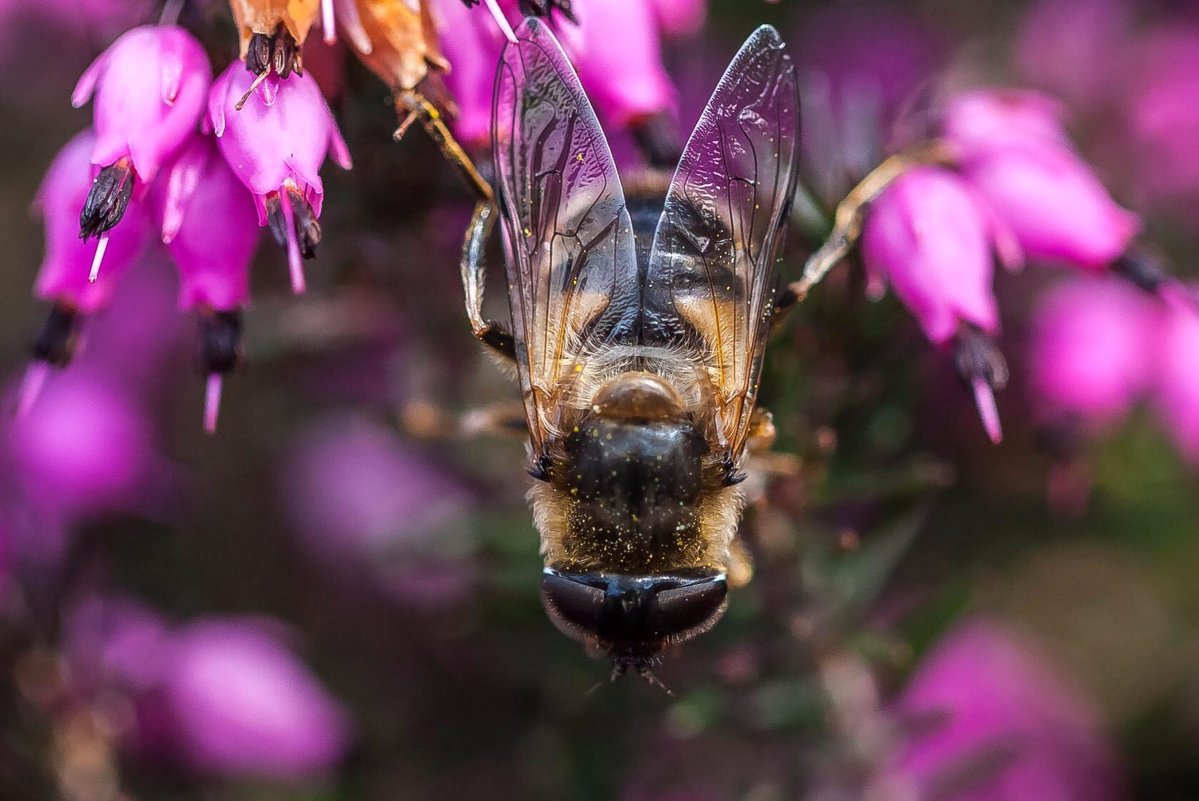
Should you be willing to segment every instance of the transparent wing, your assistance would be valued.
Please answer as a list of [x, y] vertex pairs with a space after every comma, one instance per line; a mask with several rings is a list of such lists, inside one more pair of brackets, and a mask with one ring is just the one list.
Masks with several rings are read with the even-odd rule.
[[497, 74], [493, 116], [493, 145], [508, 262], [508, 285], [521, 384], [535, 453], [540, 454], [547, 436], [555, 431], [563, 394], [595, 345], [634, 325], [640, 304], [633, 232], [619, 178], [607, 142], [576, 74], [551, 31], [541, 22], [529, 17], [517, 30], [518, 40], [505, 46]]
[[694, 358], [706, 366], [717, 396], [715, 435], [734, 460], [740, 458], [756, 397], [764, 347], [769, 331], [775, 288], [774, 269], [795, 184], [798, 165], [799, 101], [795, 68], [776, 29], [763, 25], [750, 36], [726, 70], [693, 131], [672, 181], [652, 245], [644, 288], [654, 304], [672, 311]]

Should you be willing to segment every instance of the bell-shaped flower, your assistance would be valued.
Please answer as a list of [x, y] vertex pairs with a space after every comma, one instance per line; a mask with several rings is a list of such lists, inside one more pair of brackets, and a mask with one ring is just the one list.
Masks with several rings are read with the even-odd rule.
[[328, 153], [339, 166], [349, 170], [352, 161], [332, 114], [312, 77], [298, 74], [284, 81], [272, 76], [252, 92], [248, 103], [238, 109], [239, 98], [245, 97], [255, 79], [234, 63], [215, 82], [209, 100], [209, 120], [225, 160], [256, 200], [259, 224], [269, 226], [278, 243], [287, 249], [293, 289], [298, 293], [306, 289], [301, 258], [312, 258], [322, 235], [319, 220], [323, 198], [323, 185], [319, 172]]
[[1037, 92], [1005, 90], [978, 90], [962, 94], [947, 103], [941, 122], [941, 133], [961, 171], [1019, 243], [1029, 261], [1063, 263], [1089, 269], [1109, 267], [1127, 251], [1141, 227], [1139, 217], [1117, 205], [1090, 166], [1074, 150], [1061, 124], [1059, 105]]
[[153, 182], [159, 170], [198, 127], [213, 74], [203, 47], [185, 29], [171, 25], [148, 25], [132, 29], [116, 40], [84, 73], [73, 92], [72, 101], [77, 108], [94, 96], [93, 126], [97, 136], [90, 162], [102, 168], [79, 215], [80, 236], [102, 236], [120, 221], [135, 189]]
[[1020, 255], [987, 207], [957, 174], [938, 167], [915, 167], [892, 182], [870, 206], [862, 231], [862, 254], [872, 295], [879, 296], [888, 284], [915, 316], [927, 338], [936, 345], [959, 339], [958, 365], [974, 394], [990, 437], [997, 442], [1001, 436], [992, 393], [1006, 382], [1006, 367], [986, 336], [999, 332], [999, 314], [992, 288], [994, 254], [997, 250], [1008, 265], [1017, 263]]
[[1158, 372], [1154, 394], [1154, 406], [1180, 453], [1193, 464], [1199, 464], [1199, 318], [1192, 309], [1168, 307], [1164, 314], [1158, 334]]
[[224, 160], [212, 137], [197, 134], [180, 156], [167, 185], [153, 195], [155, 215], [161, 220], [166, 248], [180, 275], [179, 307], [184, 310], [198, 310], [201, 320], [201, 362], [208, 376], [204, 421], [206, 431], [215, 432], [223, 377], [245, 359], [242, 338], [242, 310], [249, 300], [249, 270], [258, 242], [260, 229], [253, 198]]
[[[148, 220], [141, 203], [135, 200], [127, 207], [124, 224], [101, 240], [83, 241], [78, 237], [78, 219], [91, 187], [91, 156], [96, 137], [90, 129], [77, 135], [55, 156], [33, 204], [43, 218], [45, 229], [45, 255], [34, 286], [36, 296], [52, 304], [48, 319], [34, 341], [33, 352], [34, 362], [29, 369], [19, 404], [19, 413], [24, 414], [33, 402], [46, 378], [49, 366], [62, 367], [71, 361], [78, 342], [81, 315], [89, 315], [107, 306], [111, 299], [114, 286], [138, 257], [147, 238]], [[109, 267], [103, 275], [97, 276], [102, 259]]]
[[173, 634], [164, 658], [162, 696], [174, 723], [178, 758], [195, 770], [212, 775], [253, 775], [297, 780], [329, 771], [344, 756], [349, 744], [350, 721], [347, 712], [329, 694], [317, 678], [262, 620], [225, 618], [196, 621]]
[[1118, 280], [1083, 278], [1055, 288], [1040, 299], [1034, 313], [1029, 344], [1030, 389], [1036, 409], [1049, 423], [1069, 417], [1090, 427], [1103, 427], [1120, 421], [1148, 390], [1154, 375], [1155, 331], [1160, 310], [1147, 295]]
[[1030, 261], [1064, 263], [1095, 270], [1109, 267], [1126, 252], [1141, 227], [1139, 217], [1116, 204], [1089, 166], [1075, 152], [1059, 147], [1030, 148], [998, 149], [988, 155], [976, 158], [963, 164], [963, 174], [1010, 230]]
[[1092, 702], [1050, 663], [1033, 643], [986, 619], [973, 619], [957, 625], [926, 656], [891, 709], [895, 717], [909, 735], [887, 769], [887, 789], [879, 788], [878, 797], [953, 799], [957, 801], [1022, 801], [1026, 799], [1053, 799], [1057, 801], [1115, 801], [1123, 796], [1121, 769]]

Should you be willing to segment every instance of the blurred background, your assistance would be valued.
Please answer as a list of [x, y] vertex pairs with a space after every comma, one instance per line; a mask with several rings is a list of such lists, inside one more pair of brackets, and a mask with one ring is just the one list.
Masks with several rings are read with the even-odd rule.
[[[177, 275], [161, 248], [149, 248], [118, 286], [111, 306], [86, 320], [85, 345], [20, 421], [8, 414], [47, 307], [30, 294], [43, 256], [42, 229], [30, 207], [51, 158], [92, 116], [69, 105], [75, 79], [122, 30], [157, 16], [159, 4], [117, 0], [74, 3], [0, 2], [0, 214], [0, 364], [6, 396], [0, 446], [0, 798], [306, 800], [317, 801], [453, 797], [544, 799], [1199, 799], [1199, 484], [1199, 378], [1197, 336], [1168, 338], [1155, 298], [1117, 279], [1037, 262], [994, 278], [1011, 381], [997, 396], [1005, 438], [988, 442], [948, 347], [933, 347], [895, 296], [869, 301], [857, 257], [837, 269], [783, 325], [769, 346], [760, 399], [779, 428], [777, 475], [760, 482], [742, 528], [756, 571], [715, 629], [672, 654], [656, 673], [674, 695], [632, 679], [608, 685], [608, 669], [551, 626], [540, 607], [538, 539], [527, 506], [522, 440], [462, 433], [471, 411], [517, 395], [469, 334], [456, 265], [472, 197], [419, 127], [397, 144], [385, 85], [314, 34], [305, 51], [356, 160], [352, 172], [325, 168], [324, 238], [303, 297], [290, 295], [284, 254], [265, 236], [253, 267], [253, 301], [245, 313], [247, 365], [227, 377], [219, 431], [204, 434], [196, 315], [177, 310]], [[1142, 218], [1141, 241], [1180, 279], [1198, 278], [1199, 14], [1191, 3], [1166, 0], [835, 2], [714, 0], [676, 27], [661, 23], [662, 60], [678, 94], [670, 116], [685, 135], [738, 44], [761, 22], [778, 26], [802, 71], [805, 167], [783, 271], [792, 278], [825, 237], [837, 200], [904, 140], [914, 111], [966, 87], [1022, 85], [1058, 98], [1071, 139], [1116, 200]], [[181, 20], [204, 44], [218, 73], [236, 55], [237, 37], [224, 3], [187, 3]], [[1081, 385], [1120, 385], [1098, 402]], [[498, 282], [488, 304], [506, 314]], [[638, 169], [630, 146], [621, 170]]]

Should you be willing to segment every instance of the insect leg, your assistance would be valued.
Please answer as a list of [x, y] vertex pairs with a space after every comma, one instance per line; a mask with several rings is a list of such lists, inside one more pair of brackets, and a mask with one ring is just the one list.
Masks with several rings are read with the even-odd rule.
[[480, 202], [493, 202], [494, 193], [490, 184], [483, 176], [449, 129], [440, 110], [419, 92], [401, 92], [396, 98], [397, 111], [406, 112], [392, 137], [398, 142], [414, 122], [419, 122], [432, 139], [436, 142], [445, 157], [456, 167]]
[[484, 319], [482, 309], [486, 270], [484, 256], [487, 242], [494, 226], [497, 209], [493, 203], [480, 201], [476, 207], [466, 234], [461, 262], [461, 275], [465, 297], [466, 311], [474, 336], [507, 361], [516, 363], [515, 343], [512, 335], [497, 322]]
[[423, 400], [413, 400], [400, 408], [398, 418], [405, 431], [411, 436], [422, 439], [474, 439], [480, 436], [527, 436], [528, 426], [523, 405], [518, 402], [497, 404], [459, 412], [446, 411], [438, 404]]
[[776, 310], [782, 311], [803, 300], [811, 289], [848, 255], [860, 237], [867, 207], [898, 177], [913, 167], [921, 165], [952, 163], [944, 145], [934, 142], [922, 148], [892, 156], [881, 163], [861, 180], [838, 205], [835, 212], [833, 228], [825, 242], [807, 259], [800, 279], [789, 284], [776, 303]]

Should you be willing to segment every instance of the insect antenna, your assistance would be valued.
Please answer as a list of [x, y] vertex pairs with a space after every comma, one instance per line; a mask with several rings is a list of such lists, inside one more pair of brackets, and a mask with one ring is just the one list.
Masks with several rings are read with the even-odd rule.
[[674, 693], [654, 674], [649, 666], [644, 664], [638, 666], [637, 671], [639, 676], [649, 684], [660, 689], [669, 697], [674, 697]]

